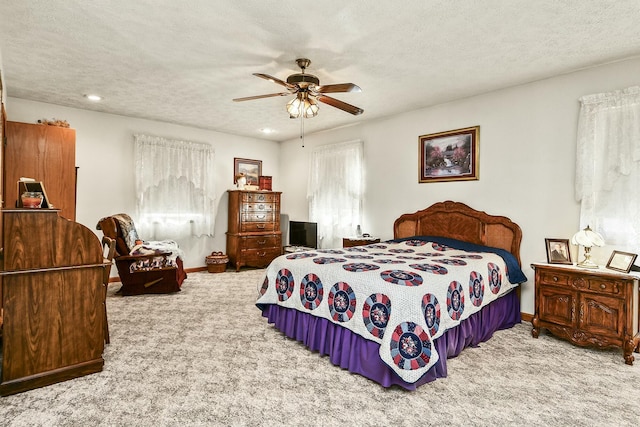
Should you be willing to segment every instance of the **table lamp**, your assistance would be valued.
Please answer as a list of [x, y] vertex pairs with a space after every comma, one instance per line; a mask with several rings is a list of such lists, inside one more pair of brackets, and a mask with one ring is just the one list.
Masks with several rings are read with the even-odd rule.
[[588, 226], [584, 229], [579, 231], [573, 235], [571, 242], [575, 245], [579, 245], [584, 247], [584, 260], [577, 264], [578, 267], [587, 268], [598, 268], [598, 265], [593, 262], [590, 258], [591, 256], [590, 251], [593, 246], [604, 246], [604, 238]]

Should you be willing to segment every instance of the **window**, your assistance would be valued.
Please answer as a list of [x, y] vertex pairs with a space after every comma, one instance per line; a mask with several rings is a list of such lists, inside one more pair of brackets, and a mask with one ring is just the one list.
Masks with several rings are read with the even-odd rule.
[[341, 247], [341, 237], [354, 236], [357, 225], [362, 222], [362, 201], [364, 190], [363, 141], [355, 141], [324, 146], [316, 148], [312, 152], [308, 193], [310, 221], [318, 223], [319, 248]]
[[578, 129], [576, 176], [576, 199], [581, 202], [580, 228], [588, 226], [602, 234], [607, 244], [619, 246], [635, 252], [640, 248], [640, 195], [638, 191], [640, 187], [640, 87], [634, 87], [614, 92], [590, 95], [580, 98], [581, 106]]
[[207, 144], [176, 140], [144, 135], [135, 135], [135, 180], [137, 200], [138, 217], [136, 224], [140, 235], [149, 240], [208, 235], [213, 237], [215, 222], [215, 194], [213, 177], [214, 149]]

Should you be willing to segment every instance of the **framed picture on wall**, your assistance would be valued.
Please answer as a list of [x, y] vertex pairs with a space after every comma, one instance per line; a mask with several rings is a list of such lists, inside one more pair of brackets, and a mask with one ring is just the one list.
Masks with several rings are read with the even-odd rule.
[[479, 180], [478, 170], [479, 150], [479, 126], [478, 126], [419, 136], [419, 183], [448, 181]]
[[262, 173], [262, 160], [255, 160], [240, 158], [234, 158], [234, 183], [236, 183], [238, 175], [242, 173], [246, 178], [246, 184], [259, 186], [259, 177]]
[[571, 256], [569, 248], [569, 239], [561, 239], [545, 238], [546, 246], [547, 260], [549, 264], [572, 264]]
[[610, 259], [606, 265], [606, 268], [627, 273], [629, 272], [636, 259], [637, 254], [619, 251], [614, 250], [611, 255]]

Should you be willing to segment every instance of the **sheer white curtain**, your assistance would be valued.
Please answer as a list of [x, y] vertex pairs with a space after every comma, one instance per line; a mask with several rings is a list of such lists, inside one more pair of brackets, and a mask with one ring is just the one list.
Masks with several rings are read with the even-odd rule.
[[640, 247], [640, 88], [636, 86], [614, 92], [589, 95], [580, 98], [581, 106], [577, 136], [576, 197], [581, 203], [580, 223], [583, 229], [587, 224], [602, 234], [607, 244], [619, 246], [636, 252]]
[[318, 223], [319, 248], [342, 247], [342, 237], [354, 236], [357, 225], [362, 223], [362, 201], [364, 190], [363, 141], [353, 141], [314, 148], [312, 152], [308, 192], [310, 221]]
[[214, 149], [208, 144], [168, 139], [152, 136], [138, 134], [134, 136], [135, 170], [135, 184], [137, 199], [138, 217], [136, 224], [140, 236], [146, 240], [175, 239], [190, 236], [213, 235], [215, 222]]

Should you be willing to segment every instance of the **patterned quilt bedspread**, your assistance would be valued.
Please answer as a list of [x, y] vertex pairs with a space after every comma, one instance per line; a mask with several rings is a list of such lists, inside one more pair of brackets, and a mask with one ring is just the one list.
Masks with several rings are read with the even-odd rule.
[[270, 264], [261, 283], [261, 296], [255, 304], [260, 308], [271, 303], [328, 319], [367, 339], [380, 343], [379, 357], [405, 381], [411, 383], [416, 381], [440, 358], [432, 341], [483, 307], [511, 290], [526, 279], [514, 257], [506, 251], [435, 237], [415, 237], [408, 239], [349, 248], [299, 252], [278, 257]]

